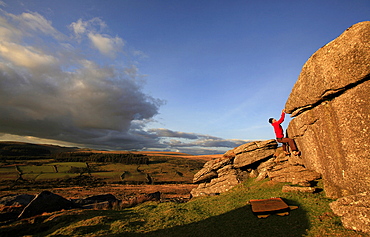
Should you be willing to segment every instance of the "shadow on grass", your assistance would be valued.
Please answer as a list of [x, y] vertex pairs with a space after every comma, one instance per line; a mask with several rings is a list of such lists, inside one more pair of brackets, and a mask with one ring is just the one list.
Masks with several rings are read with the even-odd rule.
[[[94, 235], [97, 236], [107, 236], [116, 237], [120, 236], [133, 237], [138, 237], [142, 236], [149, 237], [153, 236], [160, 237], [164, 236], [189, 237], [206, 237], [210, 236], [215, 237], [239, 237], [243, 236], [256, 237], [264, 237], [275, 236], [273, 237], [301, 236], [305, 235], [310, 226], [306, 211], [300, 207], [296, 210], [292, 210], [288, 216], [282, 216], [272, 215], [265, 219], [259, 219], [252, 213], [250, 205], [246, 205], [223, 214], [211, 217], [201, 221], [151, 232], [147, 233], [124, 232], [117, 234]], [[23, 236], [31, 233], [35, 236], [44, 236], [56, 229], [62, 226], [71, 224], [70, 222], [61, 220], [54, 228], [40, 220], [35, 223], [23, 226], [22, 230], [14, 226], [0, 236]], [[75, 229], [74, 233], [79, 234], [79, 236], [91, 236], [91, 233], [96, 234], [99, 229], [105, 233], [109, 232], [109, 226], [99, 224], [91, 226], [81, 226]], [[70, 220], [72, 218], [78, 219], [78, 216], [61, 216], [62, 219]], [[283, 200], [289, 205], [299, 206], [299, 204], [289, 200]], [[54, 234], [53, 236], [67, 236], [62, 234]], [[97, 212], [95, 215], [99, 215]]]
[[260, 219], [253, 215], [250, 209], [250, 206], [246, 206], [221, 215], [209, 218], [203, 221], [191, 224], [153, 232], [147, 235], [150, 236], [193, 236], [191, 237], [200, 236], [204, 237], [207, 236], [225, 236], [229, 237], [238, 236], [253, 236], [257, 237], [259, 236], [263, 237], [270, 236], [301, 236], [305, 234], [309, 226], [308, 221], [304, 216], [303, 210], [296, 210], [291, 212], [289, 216], [284, 216], [284, 217], [273, 215], [265, 219]]
[[[272, 215], [265, 219], [259, 219], [252, 213], [250, 205], [245, 206], [221, 215], [208, 218], [202, 221], [180, 226], [155, 231], [144, 234], [132, 233], [126, 233], [119, 235], [111, 235], [114, 236], [148, 236], [146, 237], [155, 236], [198, 237], [206, 237], [210, 236], [215, 237], [239, 237], [243, 236], [256, 237], [262, 237], [275, 236], [273, 237], [302, 236], [307, 234], [307, 229], [309, 229], [309, 222], [305, 210], [301, 208], [291, 211], [288, 216], [282, 216]], [[283, 200], [290, 205], [295, 205], [299, 206], [299, 204], [288, 200]]]

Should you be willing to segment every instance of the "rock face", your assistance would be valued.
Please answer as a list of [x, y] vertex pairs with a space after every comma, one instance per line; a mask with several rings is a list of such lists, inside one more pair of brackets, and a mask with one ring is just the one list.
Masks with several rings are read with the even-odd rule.
[[285, 106], [286, 111], [295, 117], [288, 126], [288, 135], [294, 138], [302, 154], [303, 163], [308, 168], [314, 170], [322, 175], [326, 194], [328, 197], [337, 198], [349, 195], [370, 191], [370, 180], [368, 176], [370, 168], [369, 155], [370, 147], [370, 37], [370, 21], [356, 24], [348, 29], [337, 38], [320, 49], [311, 56], [305, 64]]
[[330, 203], [331, 208], [336, 215], [341, 216], [342, 223], [346, 228], [370, 233], [370, 193], [365, 192], [359, 194], [340, 198], [334, 202]]
[[337, 38], [321, 48], [310, 57], [303, 67], [297, 83], [294, 87], [290, 96], [286, 104], [287, 111], [296, 113], [300, 110], [314, 106], [319, 102], [331, 97], [338, 93], [363, 82], [370, 72], [370, 68], [369, 64], [370, 58], [370, 21], [356, 24], [349, 28]]
[[307, 183], [319, 178], [319, 174], [313, 171], [309, 171], [296, 161], [293, 157], [289, 158], [285, 156], [283, 152], [279, 154], [276, 153], [277, 144], [275, 140], [262, 141], [247, 143], [226, 152], [222, 158], [212, 160], [206, 163], [202, 169], [194, 176], [193, 183], [200, 183], [199, 186], [191, 191], [193, 197], [218, 194], [225, 192], [237, 185], [248, 178], [256, 178], [256, 180], [261, 180], [267, 178], [277, 182], [291, 182], [295, 184]]

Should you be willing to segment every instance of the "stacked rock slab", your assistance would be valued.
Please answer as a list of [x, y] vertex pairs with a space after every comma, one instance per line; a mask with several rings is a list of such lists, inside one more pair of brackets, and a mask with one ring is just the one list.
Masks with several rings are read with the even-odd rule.
[[256, 182], [267, 178], [276, 182], [286, 182], [300, 185], [309, 186], [322, 176], [316, 172], [308, 169], [303, 166], [300, 158], [292, 156], [285, 156], [281, 149], [277, 149], [277, 141], [272, 140], [247, 143], [228, 151], [220, 158], [209, 161], [204, 166], [199, 172], [194, 175], [193, 183], [200, 183], [199, 186], [191, 191], [193, 197], [208, 195], [219, 194], [229, 190], [240, 183], [249, 178], [255, 178]]
[[369, 176], [370, 164], [369, 159], [370, 147], [370, 36], [370, 21], [355, 24], [334, 40], [318, 50], [306, 62], [285, 106], [286, 111], [295, 117], [288, 126], [288, 136], [295, 138], [298, 147], [302, 152], [302, 156], [305, 166], [322, 174], [326, 195], [333, 198], [337, 198], [349, 195], [370, 191], [370, 181]]
[[[250, 142], [235, 148], [226, 152], [222, 158], [212, 160], [206, 163], [202, 169], [194, 175], [193, 183], [200, 183], [199, 186], [191, 191], [193, 197], [223, 193], [229, 190], [241, 182], [251, 172], [243, 171], [241, 168], [247, 167], [254, 164], [259, 164], [273, 158], [277, 145], [276, 140], [268, 140], [266, 141]], [[257, 170], [257, 166], [252, 170]]]

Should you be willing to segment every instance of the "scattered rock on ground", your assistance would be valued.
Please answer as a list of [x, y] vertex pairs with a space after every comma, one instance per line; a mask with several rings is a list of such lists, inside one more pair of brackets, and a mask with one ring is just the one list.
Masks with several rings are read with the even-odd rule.
[[100, 195], [96, 195], [83, 199], [76, 200], [75, 203], [77, 203], [83, 205], [91, 204], [95, 203], [106, 202], [114, 202], [119, 200], [113, 195], [111, 194], [102, 194]]
[[282, 192], [299, 192], [312, 193], [316, 192], [316, 188], [314, 187], [306, 187], [294, 186], [286, 185], [282, 187]]

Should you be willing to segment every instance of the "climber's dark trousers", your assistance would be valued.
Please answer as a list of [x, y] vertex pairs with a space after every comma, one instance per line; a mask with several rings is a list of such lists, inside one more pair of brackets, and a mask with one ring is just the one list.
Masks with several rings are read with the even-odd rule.
[[287, 151], [286, 147], [287, 143], [290, 147], [292, 151], [297, 151], [297, 148], [294, 140], [290, 138], [277, 138], [276, 140], [280, 143], [282, 143], [282, 146], [284, 151]]

